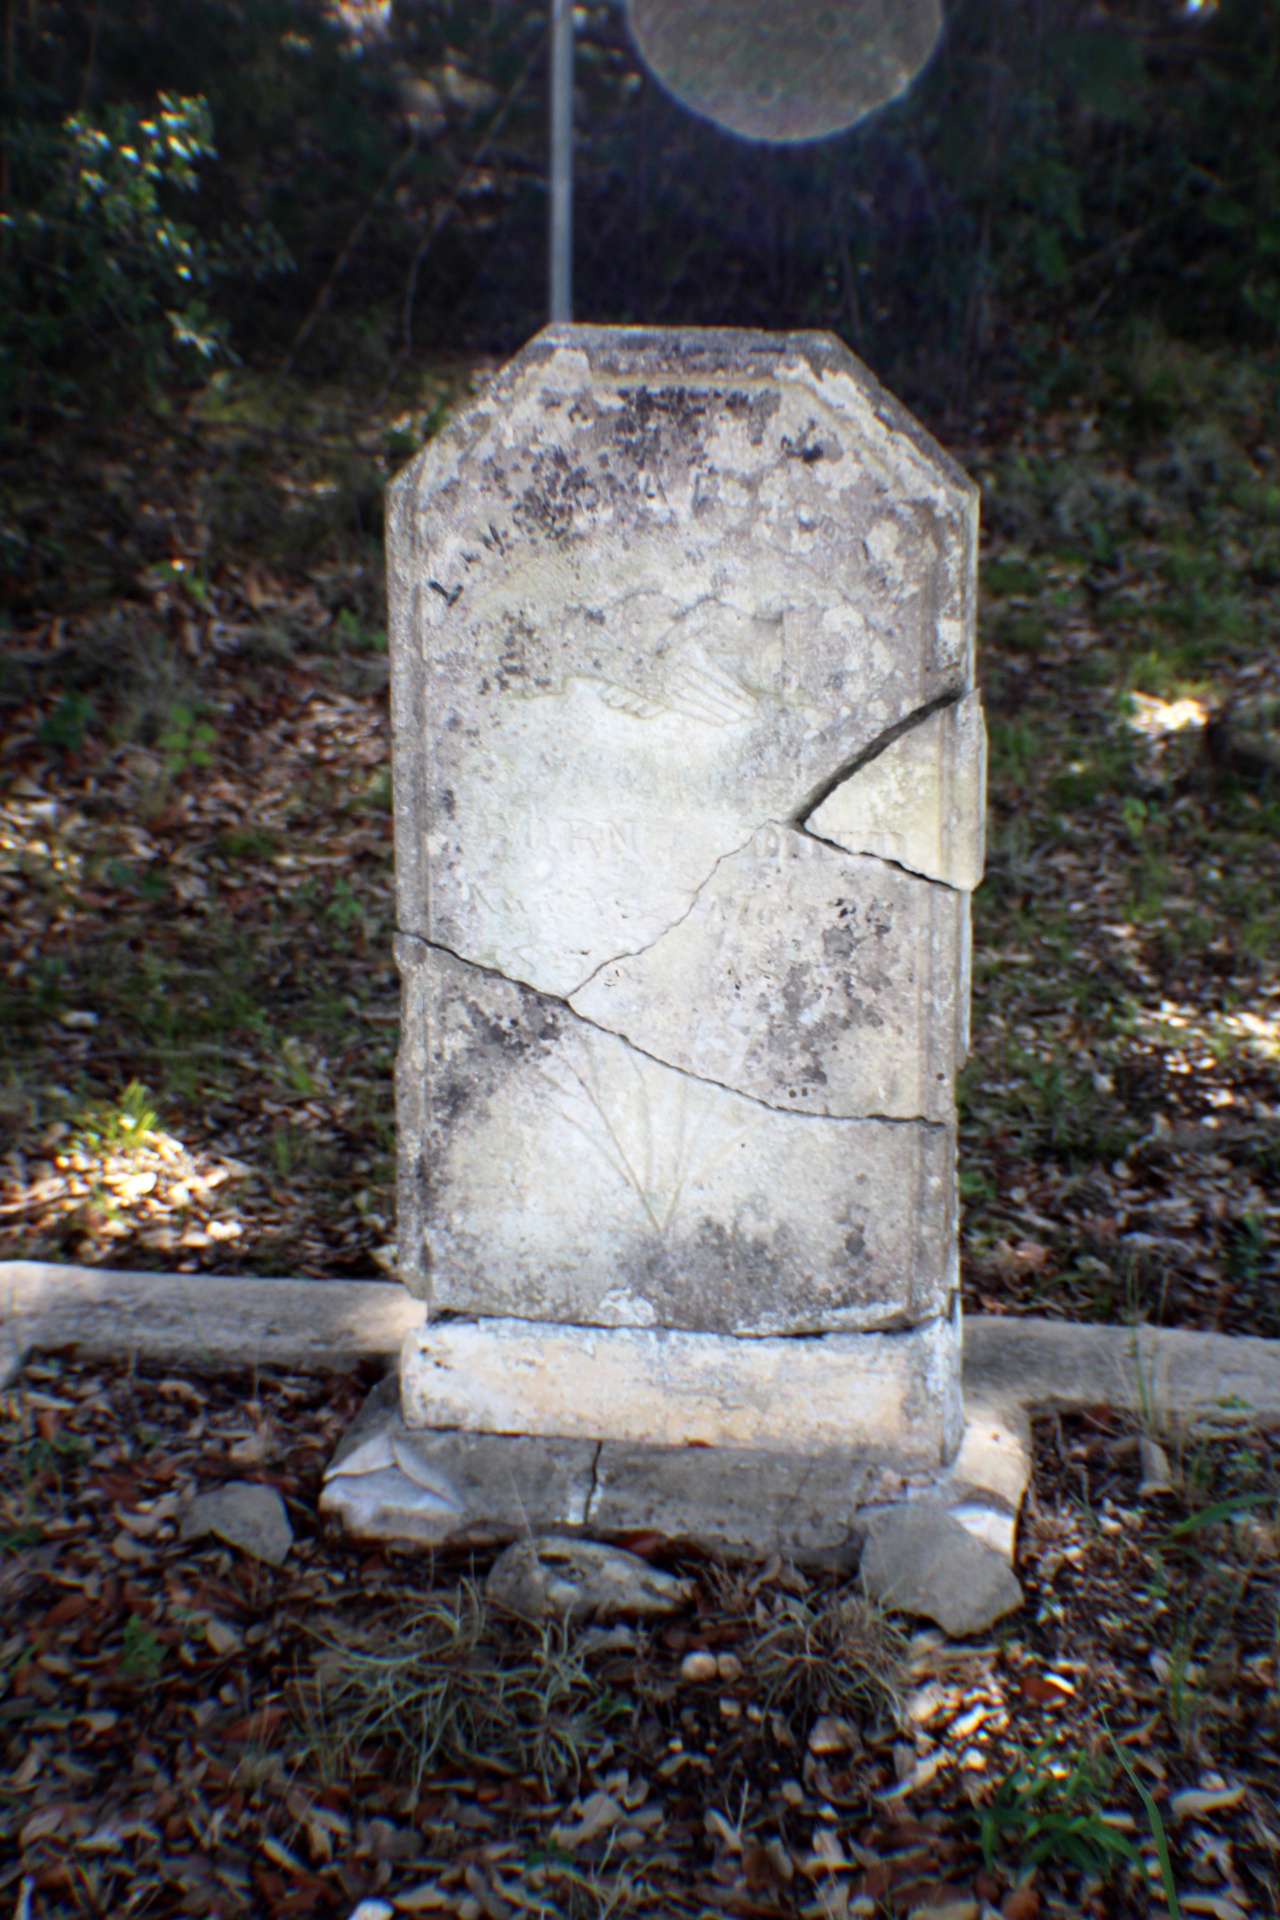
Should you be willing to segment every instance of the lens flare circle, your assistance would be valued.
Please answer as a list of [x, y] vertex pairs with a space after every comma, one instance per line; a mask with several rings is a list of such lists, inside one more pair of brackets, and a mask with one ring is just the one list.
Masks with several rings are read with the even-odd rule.
[[780, 143], [814, 140], [843, 131], [907, 88], [931, 55], [943, 25], [940, 0], [628, 0], [630, 28], [638, 51], [655, 77], [685, 106], [744, 138]]

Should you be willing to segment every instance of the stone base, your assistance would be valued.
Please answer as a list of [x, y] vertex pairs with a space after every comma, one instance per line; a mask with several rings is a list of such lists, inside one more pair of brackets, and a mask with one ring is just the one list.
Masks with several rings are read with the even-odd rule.
[[715, 1447], [792, 1459], [835, 1456], [903, 1471], [936, 1471], [952, 1459], [961, 1441], [961, 1330], [958, 1314], [897, 1331], [755, 1338], [670, 1330], [586, 1327], [508, 1318], [434, 1321], [408, 1334], [401, 1354], [402, 1413], [408, 1427], [605, 1442], [634, 1448]]
[[779, 1551], [801, 1562], [854, 1566], [877, 1516], [906, 1502], [926, 1504], [960, 1522], [974, 1539], [1011, 1561], [1018, 1506], [1030, 1472], [1028, 1423], [1004, 1411], [971, 1408], [958, 1451], [949, 1468], [896, 1468], [860, 1456], [850, 1447], [812, 1452], [697, 1446], [665, 1446], [408, 1427], [401, 1414], [395, 1375], [376, 1388], [336, 1451], [321, 1497], [320, 1508], [359, 1536], [444, 1547], [498, 1543], [530, 1534], [571, 1530], [605, 1537], [652, 1531], [714, 1551], [757, 1556]]

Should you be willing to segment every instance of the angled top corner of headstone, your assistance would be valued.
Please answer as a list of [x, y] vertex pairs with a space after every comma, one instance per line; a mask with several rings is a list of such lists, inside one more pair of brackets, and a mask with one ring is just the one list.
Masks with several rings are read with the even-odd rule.
[[[841, 447], [852, 453], [889, 459], [896, 481], [967, 519], [975, 513], [977, 484], [835, 334], [819, 331], [772, 332], [746, 328], [619, 326], [553, 322], [536, 334], [390, 483], [393, 506], [447, 493], [472, 478], [484, 488], [478, 469], [495, 445], [515, 445], [522, 429], [554, 419], [559, 440], [570, 444], [588, 431], [588, 420], [576, 417], [573, 402], [577, 393], [643, 388], [666, 399], [668, 424], [684, 426], [686, 451], [698, 452], [696, 423], [719, 405], [732, 415], [744, 390], [758, 388], [806, 396], [835, 443], [823, 449], [820, 438], [796, 445], [793, 457], [812, 466]], [[682, 412], [676, 411], [676, 394], [687, 396]]]
[[684, 914], [723, 856], [743, 852], [768, 822], [793, 830], [864, 754], [974, 686], [977, 490], [833, 335], [564, 325], [540, 332], [399, 479], [388, 507], [388, 554], [400, 928], [544, 993], [568, 996], [606, 961], [640, 949]]

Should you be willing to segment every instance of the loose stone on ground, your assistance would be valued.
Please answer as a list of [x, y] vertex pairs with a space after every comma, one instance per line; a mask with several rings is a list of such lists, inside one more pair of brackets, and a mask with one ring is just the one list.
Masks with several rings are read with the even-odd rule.
[[293, 1541], [293, 1532], [282, 1497], [274, 1487], [252, 1482], [230, 1482], [196, 1497], [182, 1517], [182, 1537], [192, 1540], [208, 1532], [272, 1565], [283, 1565]]
[[860, 1564], [860, 1578], [867, 1594], [891, 1610], [923, 1616], [936, 1622], [948, 1634], [959, 1637], [985, 1632], [995, 1621], [1021, 1606], [1023, 1597], [1019, 1583], [1004, 1557], [976, 1540], [943, 1506], [924, 1501], [891, 1508], [869, 1519]]

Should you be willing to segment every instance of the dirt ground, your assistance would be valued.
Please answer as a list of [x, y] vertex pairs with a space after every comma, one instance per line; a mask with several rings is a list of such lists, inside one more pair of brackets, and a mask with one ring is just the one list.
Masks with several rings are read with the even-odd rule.
[[[3, 1399], [0, 1466], [0, 1900], [24, 1920], [74, 1915], [349, 1915], [368, 1896], [401, 1913], [503, 1916], [712, 1915], [1137, 1915], [1165, 1913], [1155, 1834], [1167, 1840], [1181, 1911], [1224, 1919], [1280, 1913], [1279, 1430], [1192, 1430], [1167, 1449], [1172, 1491], [1141, 1493], [1141, 1433], [1108, 1410], [1040, 1426], [1017, 1554], [1027, 1605], [984, 1643], [951, 1643], [871, 1610], [852, 1576], [769, 1563], [728, 1565], [649, 1537], [629, 1544], [695, 1583], [693, 1605], [664, 1623], [536, 1627], [501, 1617], [483, 1599], [490, 1550], [455, 1558], [354, 1546], [316, 1524], [322, 1465], [369, 1384], [362, 1376], [232, 1378], [140, 1372], [53, 1355], [35, 1358]], [[246, 1479], [280, 1491], [295, 1535], [282, 1566], [180, 1531], [191, 1493]]]

